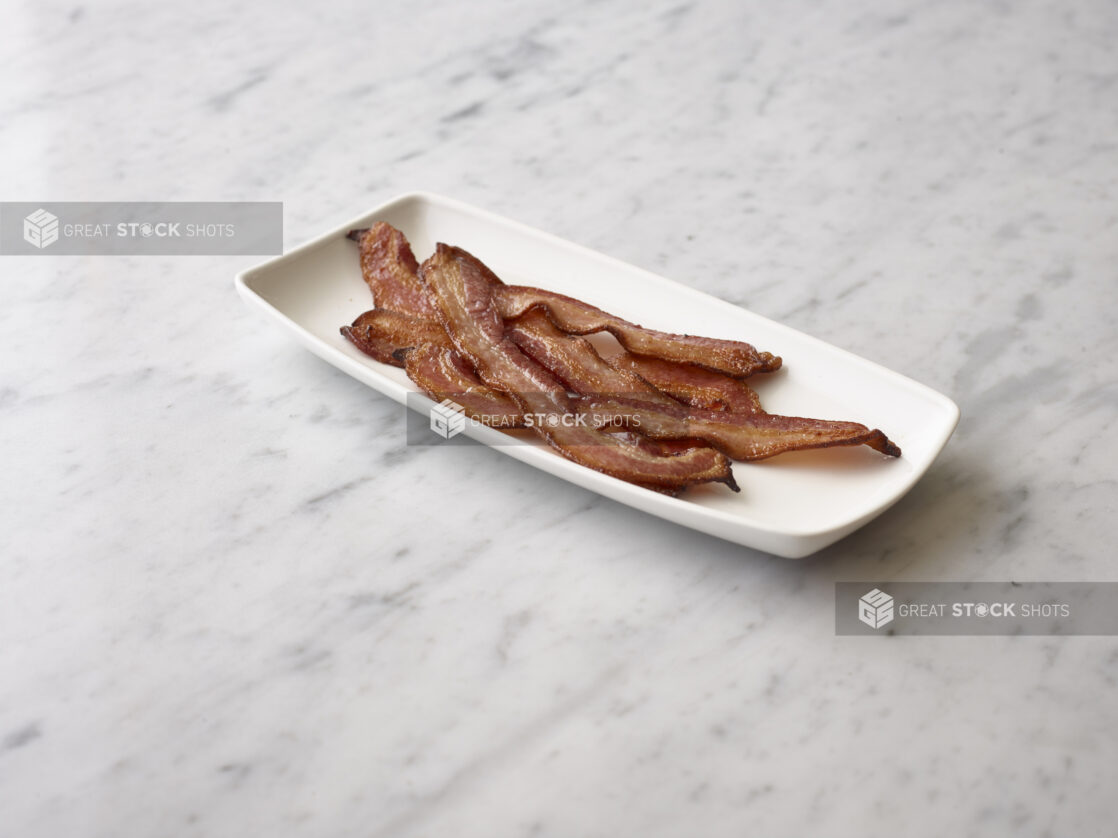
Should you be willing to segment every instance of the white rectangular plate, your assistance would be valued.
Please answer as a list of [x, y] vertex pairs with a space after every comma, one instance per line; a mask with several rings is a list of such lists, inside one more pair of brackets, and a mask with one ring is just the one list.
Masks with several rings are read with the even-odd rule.
[[[887, 459], [864, 447], [791, 453], [758, 463], [734, 463], [734, 473], [743, 490], [738, 495], [720, 486], [693, 487], [680, 498], [671, 498], [601, 474], [562, 458], [542, 443], [498, 446], [500, 452], [632, 507], [715, 536], [789, 558], [803, 557], [845, 536], [887, 509], [916, 483], [944, 447], [960, 415], [952, 400], [910, 379], [806, 335], [701, 292], [525, 226], [436, 195], [414, 192], [393, 200], [289, 252], [236, 276], [236, 287], [246, 302], [286, 328], [314, 354], [402, 404], [415, 388], [402, 370], [374, 362], [343, 339], [338, 330], [371, 306], [371, 296], [362, 279], [355, 245], [344, 238], [347, 231], [383, 219], [404, 231], [421, 262], [439, 241], [461, 246], [480, 258], [508, 283], [533, 285], [575, 296], [636, 323], [661, 330], [743, 340], [784, 357], [782, 371], [754, 379], [769, 413], [855, 421], [884, 430], [904, 451], [902, 459]], [[485, 443], [500, 439], [498, 430], [476, 429], [466, 431]]]

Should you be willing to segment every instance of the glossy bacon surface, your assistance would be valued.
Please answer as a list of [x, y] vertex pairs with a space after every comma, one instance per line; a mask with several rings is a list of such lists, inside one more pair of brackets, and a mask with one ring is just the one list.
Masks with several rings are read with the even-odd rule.
[[759, 460], [789, 451], [845, 445], [867, 445], [895, 457], [901, 452], [879, 432], [860, 424], [770, 415], [757, 411], [735, 413], [688, 407], [660, 392], [636, 374], [608, 365], [587, 340], [565, 336], [540, 314], [531, 311], [508, 326], [508, 335], [527, 354], [553, 373], [571, 390], [584, 396], [579, 409], [601, 425], [612, 419], [623, 420], [646, 436], [656, 439], [696, 438], [705, 441], [735, 460]]
[[678, 406], [678, 402], [658, 390], [638, 375], [607, 363], [586, 338], [568, 335], [560, 331], [542, 311], [533, 309], [506, 324], [506, 334], [522, 351], [557, 377], [571, 391], [584, 395], [596, 395], [605, 394], [637, 397], [648, 404], [665, 404]]
[[606, 358], [607, 363], [616, 368], [635, 374], [657, 389], [692, 407], [746, 414], [762, 412], [761, 402], [757, 394], [746, 382], [706, 368], [690, 364], [683, 364], [646, 356], [639, 356], [623, 350]]
[[745, 342], [668, 333], [644, 328], [576, 299], [557, 293], [524, 286], [502, 286], [496, 294], [501, 316], [507, 319], [516, 318], [535, 308], [544, 311], [557, 327], [568, 334], [585, 335], [603, 331], [611, 333], [625, 349], [635, 354], [696, 365], [737, 377], [744, 377], [760, 372], [773, 372], [781, 367], [781, 359], [767, 352], [760, 352]]
[[400, 354], [401, 350], [431, 344], [449, 346], [449, 340], [438, 321], [413, 317], [390, 310], [378, 308], [365, 312], [356, 319], [352, 325], [340, 328], [341, 334], [366, 354], [383, 363], [403, 368], [404, 364]]
[[901, 450], [880, 431], [857, 423], [781, 416], [762, 413], [740, 414], [683, 407], [650, 406], [632, 398], [588, 397], [580, 408], [600, 422], [608, 421], [610, 417], [639, 418], [639, 432], [653, 439], [695, 438], [706, 442], [735, 460], [756, 461], [787, 452], [829, 447], [866, 445], [888, 456], [900, 456]]
[[504, 429], [525, 427], [524, 415], [517, 403], [505, 395], [483, 384], [450, 344], [431, 343], [401, 350], [407, 374], [427, 395], [439, 401], [449, 398], [463, 408], [466, 415], [490, 426]]
[[[574, 298], [537, 288], [505, 285], [486, 267], [481, 267], [495, 285], [494, 297], [503, 319], [514, 319], [533, 309], [541, 309], [564, 332], [578, 336], [609, 331], [629, 352], [670, 361], [693, 364], [737, 377], [778, 370], [782, 360], [768, 352], [761, 352], [744, 342], [662, 332], [644, 328]], [[360, 243], [362, 272], [378, 308], [386, 308], [417, 317], [431, 317], [433, 312], [418, 272], [417, 261], [404, 234], [385, 222], [378, 222], [368, 229], [351, 231], [348, 237]]]
[[[440, 243], [435, 254], [422, 265], [421, 273], [442, 324], [459, 354], [471, 364], [481, 382], [513, 399], [525, 414], [548, 417], [574, 416], [577, 411], [561, 381], [520, 351], [506, 336], [503, 318], [493, 296], [494, 284], [487, 269], [468, 252]], [[663, 456], [590, 426], [544, 421], [532, 424], [533, 430], [569, 459], [606, 474], [634, 482], [662, 487], [679, 487], [706, 482], [723, 482], [736, 490], [728, 458], [708, 447], [692, 447], [674, 456]]]
[[[756, 393], [738, 377], [743, 370], [770, 371], [779, 367], [780, 359], [742, 343], [649, 331], [569, 297], [522, 286], [506, 286], [481, 262], [462, 249], [442, 245], [421, 269], [401, 232], [383, 223], [350, 235], [362, 245], [362, 271], [371, 289], [387, 305], [362, 315], [342, 334], [373, 358], [406, 368], [409, 375], [431, 397], [454, 399], [470, 416], [483, 416], [503, 427], [524, 427], [526, 414], [582, 415], [591, 427], [532, 428], [571, 459], [651, 488], [672, 489], [722, 476], [684, 477], [682, 460], [666, 466], [648, 460], [710, 457], [710, 445], [733, 459], [758, 460], [791, 450], [864, 444], [893, 457], [901, 452], [883, 433], [860, 424], [769, 415], [763, 411]], [[598, 331], [611, 332], [625, 349], [604, 359], [583, 335]], [[607, 446], [588, 462], [585, 448]], [[702, 365], [681, 360], [695, 358], [705, 352]], [[641, 435], [632, 433], [634, 418]], [[649, 468], [660, 469], [650, 480]]]
[[418, 274], [418, 263], [407, 239], [401, 231], [384, 222], [377, 222], [370, 228], [350, 231], [347, 237], [359, 243], [362, 274], [373, 295], [376, 307], [427, 319], [433, 318], [434, 312]]

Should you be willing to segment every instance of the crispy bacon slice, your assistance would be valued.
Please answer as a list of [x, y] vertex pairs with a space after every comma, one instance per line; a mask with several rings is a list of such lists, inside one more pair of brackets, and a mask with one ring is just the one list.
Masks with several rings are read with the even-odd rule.
[[406, 237], [402, 232], [385, 222], [378, 222], [369, 228], [350, 231], [346, 237], [359, 243], [362, 274], [373, 295], [375, 305], [379, 308], [433, 320], [434, 312], [418, 273], [418, 263]]
[[583, 335], [605, 331], [613, 335], [624, 348], [633, 353], [708, 368], [736, 377], [745, 377], [760, 372], [773, 372], [781, 366], [781, 359], [767, 352], [760, 352], [748, 343], [736, 341], [667, 333], [644, 328], [576, 299], [557, 293], [524, 286], [503, 286], [495, 294], [501, 315], [505, 319], [517, 318], [533, 309], [543, 310], [557, 327], [568, 334]]
[[[427, 286], [440, 320], [458, 353], [469, 362], [482, 382], [513, 399], [525, 414], [548, 417], [574, 416], [576, 409], [561, 382], [525, 355], [505, 335], [504, 321], [494, 299], [491, 275], [477, 259], [461, 249], [439, 243], [435, 254], [422, 265], [420, 273]], [[727, 457], [707, 447], [693, 447], [675, 456], [663, 456], [589, 426], [543, 421], [531, 426], [560, 453], [575, 462], [619, 478], [652, 486], [673, 488], [706, 482], [724, 482], [737, 492]]]
[[531, 309], [506, 325], [506, 334], [524, 353], [543, 366], [565, 384], [568, 390], [584, 395], [591, 394], [629, 395], [640, 398], [644, 403], [680, 406], [678, 402], [658, 390], [638, 375], [608, 364], [585, 337], [566, 335], [558, 329], [544, 312], [538, 309]]
[[399, 354], [405, 358], [404, 366], [409, 378], [429, 396], [440, 402], [448, 398], [464, 408], [465, 414], [493, 427], [504, 429], [525, 427], [525, 417], [516, 402], [482, 383], [449, 343], [430, 343], [401, 350]]
[[902, 451], [880, 431], [858, 423], [781, 416], [762, 413], [744, 415], [682, 407], [648, 406], [633, 398], [586, 397], [581, 409], [599, 422], [609, 421], [611, 417], [632, 422], [632, 417], [639, 417], [639, 432], [654, 439], [694, 438], [703, 440], [735, 460], [754, 461], [768, 458], [785, 452], [829, 447], [866, 445], [888, 456], [899, 457]]
[[695, 365], [678, 363], [648, 356], [640, 356], [623, 351], [605, 358], [606, 362], [615, 368], [636, 374], [655, 388], [692, 407], [745, 414], [762, 412], [759, 395], [744, 381]]
[[404, 349], [431, 344], [449, 347], [449, 338], [437, 321], [412, 317], [391, 310], [378, 308], [365, 312], [356, 319], [352, 325], [340, 328], [341, 334], [364, 352], [380, 362], [400, 367], [405, 366], [400, 353]]
[[759, 397], [744, 381], [702, 367], [633, 354], [624, 350], [604, 359], [585, 338], [565, 335], [556, 328], [550, 318], [540, 309], [534, 308], [507, 324], [509, 337], [526, 353], [566, 383], [571, 390], [581, 393], [637, 394], [660, 403], [673, 405], [679, 402], [698, 408], [748, 414], [762, 412]]

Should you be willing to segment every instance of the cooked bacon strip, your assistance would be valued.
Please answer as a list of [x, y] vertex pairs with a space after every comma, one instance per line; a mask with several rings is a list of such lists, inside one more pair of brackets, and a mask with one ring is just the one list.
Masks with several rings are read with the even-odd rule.
[[643, 403], [680, 406], [678, 402], [658, 390], [636, 374], [614, 367], [602, 359], [589, 340], [583, 337], [566, 335], [554, 325], [544, 312], [538, 309], [531, 309], [506, 325], [506, 334], [523, 352], [549, 371], [565, 384], [568, 390], [584, 395], [598, 395], [603, 394], [639, 397]]
[[763, 412], [758, 394], [744, 381], [704, 368], [621, 351], [604, 359], [615, 368], [636, 374], [657, 389], [692, 407], [746, 414]]
[[692, 437], [707, 442], [734, 459], [747, 461], [767, 458], [787, 451], [843, 445], [867, 445], [891, 456], [899, 456], [900, 450], [879, 431], [869, 429], [861, 424], [769, 415], [762, 412], [739, 414], [685, 407], [654, 388], [636, 374], [616, 369], [605, 362], [588, 340], [566, 337], [544, 317], [528, 312], [508, 328], [508, 336], [530, 357], [557, 376], [570, 389], [584, 396], [582, 410], [600, 424], [612, 418], [629, 421], [643, 434], [656, 439], [676, 439]]
[[[654, 440], [635, 432], [627, 431], [618, 431], [613, 434], [622, 441], [636, 446], [656, 456], [669, 457], [687, 453], [690, 449], [698, 447], [710, 447], [700, 441], [687, 439], [677, 440]], [[679, 486], [674, 487], [640, 483], [635, 485], [673, 497], [677, 497], [681, 495], [685, 487]]]
[[639, 418], [639, 432], [655, 439], [695, 438], [703, 440], [735, 460], [750, 461], [765, 459], [785, 452], [829, 447], [866, 445], [888, 456], [899, 457], [902, 451], [880, 431], [857, 423], [781, 416], [762, 413], [743, 415], [689, 408], [651, 407], [631, 398], [590, 397], [585, 400], [581, 409], [601, 423], [612, 417], [623, 419]]
[[445, 331], [437, 321], [409, 317], [390, 310], [374, 309], [360, 315], [350, 327], [342, 327], [341, 333], [361, 350], [378, 361], [404, 368], [411, 379], [428, 395], [440, 401], [449, 397], [464, 408], [467, 416], [491, 419], [493, 424], [503, 428], [524, 427], [524, 418], [518, 406], [507, 397], [485, 386], [455, 351]]
[[400, 367], [405, 366], [399, 351], [428, 343], [450, 347], [445, 331], [436, 321], [411, 317], [388, 309], [374, 309], [361, 314], [351, 326], [341, 328], [341, 334], [364, 352], [380, 362]]
[[[544, 309], [557, 327], [570, 334], [583, 335], [605, 331], [610, 333], [628, 350], [636, 354], [696, 365], [738, 377], [778, 370], [782, 360], [768, 352], [760, 352], [745, 342], [666, 333], [641, 327], [574, 298], [541, 289], [524, 286], [506, 286], [487, 268], [478, 263], [495, 286], [494, 295], [503, 318], [513, 319], [534, 308]], [[431, 317], [434, 313], [418, 273], [417, 262], [404, 234], [385, 222], [378, 222], [370, 228], [350, 231], [347, 237], [360, 243], [362, 272], [378, 308], [386, 308], [417, 317]]]
[[509, 319], [517, 318], [532, 309], [543, 309], [558, 328], [569, 334], [582, 335], [605, 331], [613, 335], [624, 348], [633, 353], [681, 363], [689, 363], [738, 377], [744, 377], [760, 372], [773, 372], [781, 367], [781, 359], [767, 352], [760, 352], [747, 343], [736, 341], [667, 333], [645, 328], [622, 319], [581, 301], [561, 294], [525, 286], [502, 286], [495, 294], [502, 317]]
[[379, 308], [428, 319], [434, 319], [434, 311], [418, 274], [418, 263], [407, 239], [403, 233], [386, 222], [378, 222], [369, 228], [350, 231], [346, 237], [359, 243], [362, 274], [373, 295], [375, 305]]
[[[505, 335], [504, 321], [494, 300], [492, 276], [476, 258], [459, 249], [439, 243], [436, 252], [420, 269], [442, 324], [459, 354], [471, 364], [481, 381], [515, 400], [525, 414], [561, 417], [575, 414], [575, 407], [559, 380], [522, 353]], [[560, 453], [571, 460], [611, 476], [660, 487], [679, 487], [706, 482], [724, 482], [737, 492], [728, 459], [710, 448], [696, 447], [674, 456], [661, 456], [592, 427], [542, 421], [532, 427]]]
[[504, 429], [525, 427], [525, 419], [519, 406], [507, 396], [484, 385], [451, 346], [432, 343], [402, 350], [400, 354], [405, 358], [405, 369], [409, 377], [429, 396], [440, 402], [448, 398], [463, 407], [466, 415], [493, 427]]
[[744, 381], [694, 365], [635, 355], [625, 350], [603, 359], [586, 338], [566, 335], [559, 331], [542, 310], [534, 308], [506, 324], [509, 336], [526, 353], [566, 383], [571, 390], [581, 393], [637, 394], [655, 401], [672, 405], [682, 403], [699, 408], [748, 414], [762, 411], [758, 396]]

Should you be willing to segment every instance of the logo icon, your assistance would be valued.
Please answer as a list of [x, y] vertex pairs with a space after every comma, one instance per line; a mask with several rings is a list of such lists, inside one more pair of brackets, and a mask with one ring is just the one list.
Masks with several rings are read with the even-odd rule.
[[59, 225], [58, 217], [41, 208], [24, 218], [23, 235], [25, 241], [40, 249], [44, 248], [55, 242], [59, 237], [58, 229]]
[[858, 606], [858, 616], [860, 621], [875, 629], [882, 627], [892, 621], [894, 617], [894, 602], [893, 597], [876, 588], [861, 597]]
[[445, 399], [439, 404], [433, 407], [430, 412], [430, 429], [444, 439], [449, 439], [464, 431], [466, 420], [463, 407], [449, 399]]

